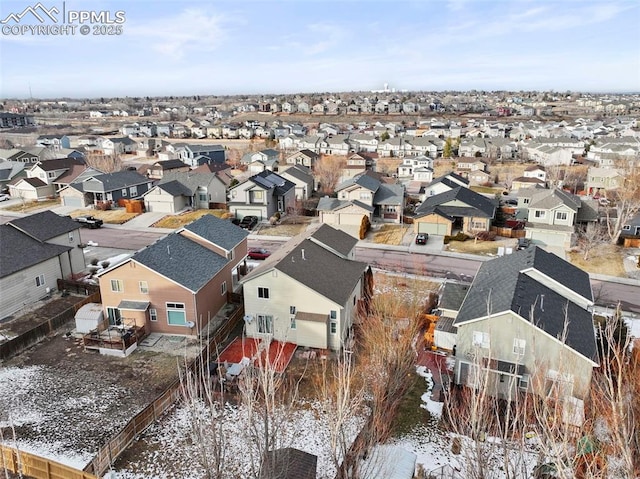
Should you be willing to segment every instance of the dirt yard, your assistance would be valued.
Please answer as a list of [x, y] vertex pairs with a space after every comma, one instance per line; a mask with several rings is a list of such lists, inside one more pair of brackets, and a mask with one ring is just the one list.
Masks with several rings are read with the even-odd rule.
[[23, 204], [17, 204], [2, 208], [9, 211], [22, 212], [32, 212], [36, 210], [41, 210], [48, 209], [53, 207], [60, 206], [60, 200], [57, 199], [38, 201], [27, 201]]
[[408, 226], [385, 224], [380, 227], [380, 228], [369, 233], [369, 235], [374, 243], [380, 244], [397, 245], [401, 245], [404, 235], [408, 230]]
[[166, 228], [177, 229], [205, 215], [210, 214], [220, 218], [224, 216], [227, 212], [226, 210], [196, 210], [177, 215], [169, 215], [164, 217], [152, 225], [154, 228]]
[[284, 218], [280, 223], [275, 225], [265, 224], [260, 224], [253, 233], [258, 235], [279, 236], [293, 237], [305, 231], [305, 229], [316, 219], [312, 217], [299, 216], [294, 218]]
[[499, 238], [495, 241], [475, 241], [473, 238], [463, 242], [457, 241], [452, 241], [447, 245], [445, 245], [448, 251], [463, 253], [486, 255], [494, 256], [497, 255], [498, 249], [500, 247], [511, 247], [515, 250], [517, 246], [517, 239], [510, 238], [500, 239]]
[[0, 335], [5, 334], [11, 337], [19, 335], [39, 325], [46, 319], [52, 318], [65, 311], [85, 297], [83, 296], [70, 295], [65, 297], [56, 297], [50, 300], [42, 301], [24, 311], [20, 312], [15, 315], [5, 319], [0, 325]]
[[105, 210], [106, 211], [98, 210], [89, 210], [91, 211], [84, 210], [76, 210], [70, 213], [69, 216], [74, 217], [85, 215], [91, 215], [99, 219], [103, 220], [104, 223], [113, 224], [123, 224], [139, 215], [141, 213], [127, 213], [125, 209]]
[[588, 260], [584, 260], [584, 253], [579, 251], [572, 251], [567, 254], [567, 258], [571, 263], [588, 272], [612, 276], [623, 277], [628, 276], [623, 265], [623, 259], [625, 255], [624, 249], [614, 245], [608, 244], [603, 244], [591, 251]]

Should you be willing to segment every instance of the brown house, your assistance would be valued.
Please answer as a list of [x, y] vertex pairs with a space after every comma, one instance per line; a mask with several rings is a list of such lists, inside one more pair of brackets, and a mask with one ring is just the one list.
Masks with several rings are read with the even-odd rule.
[[147, 332], [194, 335], [203, 330], [209, 322], [227, 302], [227, 292], [232, 291], [238, 284], [240, 266], [245, 260], [247, 252], [247, 232], [229, 221], [206, 215], [175, 232], [139, 251], [128, 260], [102, 273], [99, 278], [103, 307], [110, 324], [144, 326]]

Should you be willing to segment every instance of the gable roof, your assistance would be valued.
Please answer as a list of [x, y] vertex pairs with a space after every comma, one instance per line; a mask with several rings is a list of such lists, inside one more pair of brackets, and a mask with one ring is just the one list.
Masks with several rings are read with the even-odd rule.
[[528, 206], [529, 209], [551, 209], [563, 205], [568, 207], [574, 211], [577, 211], [581, 205], [580, 199], [576, 196], [566, 191], [555, 188], [550, 190], [544, 189], [535, 189], [533, 194], [531, 196], [531, 200]]
[[75, 165], [84, 165], [86, 164], [84, 160], [75, 158], [64, 158], [60, 159], [43, 160], [38, 162], [34, 167], [38, 167], [45, 171], [51, 171], [63, 169], [68, 169]]
[[188, 289], [193, 292], [197, 292], [211, 280], [215, 275], [221, 271], [228, 262], [226, 258], [179, 234], [172, 233], [136, 253], [131, 259]]
[[[84, 180], [84, 191], [103, 192], [107, 192], [125, 188], [150, 182], [150, 180], [136, 171], [125, 170], [123, 171], [97, 175], [91, 177]], [[102, 186], [98, 185], [94, 188], [89, 189], [87, 181], [94, 179], [102, 184]]]
[[[592, 302], [591, 287], [587, 273], [554, 255], [536, 246], [483, 263], [480, 268], [461, 306], [454, 324], [458, 325], [491, 314], [510, 310], [559, 340], [566, 326], [566, 344], [587, 358], [595, 361], [597, 356], [594, 331], [591, 314], [587, 311], [529, 275], [526, 270], [534, 269]], [[565, 312], [568, 322], [565, 326]]]
[[438, 307], [440, 308], [458, 311], [460, 308], [467, 294], [470, 287], [468, 284], [464, 284], [449, 282], [445, 282], [439, 300]]
[[72, 249], [70, 246], [64, 246], [41, 242], [27, 235], [9, 224], [0, 225], [0, 237], [2, 244], [2, 248], [0, 248], [0, 278], [2, 278], [36, 265], [42, 262], [55, 257]]
[[[312, 176], [308, 168], [301, 165], [295, 165], [289, 168], [288, 168], [281, 173], [282, 176], [286, 174], [296, 179], [303, 181], [308, 181], [312, 179]], [[302, 168], [298, 168], [298, 166], [302, 166]]]
[[317, 211], [333, 211], [347, 207], [351, 205], [354, 205], [363, 209], [369, 212], [373, 212], [375, 209], [374, 207], [366, 204], [358, 200], [338, 200], [340, 199], [325, 196], [320, 199], [316, 208]]
[[[423, 202], [415, 211], [417, 217], [424, 216], [436, 212], [450, 217], [455, 216], [478, 216], [490, 218], [494, 218], [496, 206], [496, 200], [491, 200], [482, 195], [462, 186], [457, 186], [456, 188], [427, 198]], [[452, 201], [459, 201], [469, 206], [466, 207], [449, 205], [445, 204]]]
[[171, 159], [169, 160], [165, 160], [159, 161], [153, 164], [152, 167], [159, 166], [163, 171], [172, 169], [188, 167], [190, 166], [178, 159]]
[[275, 268], [320, 294], [340, 305], [344, 305], [358, 282], [368, 267], [366, 263], [345, 259], [329, 251], [322, 246], [306, 238], [275, 265]]
[[186, 225], [178, 231], [185, 230], [190, 232], [228, 251], [230, 251], [239, 244], [250, 234], [245, 230], [234, 224], [229, 220], [225, 220], [208, 214]]
[[41, 179], [33, 177], [24, 177], [20, 178], [16, 178], [10, 183], [16, 185], [22, 181], [23, 181], [32, 186], [36, 188], [47, 186], [48, 185], [41, 180]]
[[323, 224], [310, 236], [311, 240], [334, 250], [344, 256], [347, 256], [354, 248], [358, 241], [356, 238], [342, 231], [325, 224]]
[[381, 183], [379, 189], [374, 193], [373, 203], [377, 205], [383, 204], [384, 205], [402, 205], [404, 200], [404, 194], [405, 190], [403, 185], [399, 184], [389, 184]]
[[51, 211], [48, 210], [12, 220], [8, 224], [41, 242], [43, 242], [60, 235], [68, 233], [79, 229], [79, 225], [69, 217], [59, 215]]
[[356, 185], [360, 186], [375, 193], [380, 186], [380, 181], [372, 176], [365, 174], [359, 174], [345, 181], [336, 187], [336, 191], [340, 191], [350, 187]]
[[248, 180], [261, 187], [268, 190], [273, 189], [274, 191], [274, 195], [281, 196], [285, 194], [293, 188], [295, 188], [295, 184], [279, 175], [269, 170], [265, 170], [249, 178]]
[[[180, 182], [176, 180], [172, 180], [164, 183], [160, 183], [151, 189], [160, 189], [173, 196], [183, 196], [190, 197], [193, 195], [193, 191], [189, 188]], [[143, 195], [146, 196], [152, 190], [150, 190]]]

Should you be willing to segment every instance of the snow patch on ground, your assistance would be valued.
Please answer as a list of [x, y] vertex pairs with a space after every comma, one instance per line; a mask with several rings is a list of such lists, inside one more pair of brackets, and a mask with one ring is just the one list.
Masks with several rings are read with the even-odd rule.
[[429, 370], [424, 366], [418, 366], [416, 369], [416, 373], [420, 376], [425, 378], [427, 385], [427, 390], [421, 397], [423, 403], [421, 407], [425, 408], [432, 416], [438, 419], [442, 418], [442, 413], [444, 404], [443, 403], [432, 400], [432, 392], [434, 384], [433, 380], [433, 376], [430, 370]]

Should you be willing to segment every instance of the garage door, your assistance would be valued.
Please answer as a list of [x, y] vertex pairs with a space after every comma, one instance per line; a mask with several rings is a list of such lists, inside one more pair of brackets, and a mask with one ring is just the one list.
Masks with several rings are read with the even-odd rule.
[[83, 200], [82, 198], [78, 197], [68, 196], [64, 196], [63, 199], [63, 203], [65, 206], [76, 207], [84, 207]]
[[169, 213], [173, 213], [173, 203], [159, 202], [150, 202], [145, 205], [146, 211], [151, 212]]
[[446, 235], [448, 230], [448, 225], [444, 224], [438, 224], [422, 222], [418, 222], [418, 232], [422, 233], [426, 233], [436, 235]]
[[348, 225], [360, 225], [362, 221], [362, 219], [364, 215], [360, 214], [346, 213], [347, 214], [342, 214], [340, 215], [339, 224]]
[[263, 220], [260, 208], [255, 210], [249, 209], [237, 209], [235, 213], [236, 218], [241, 219], [245, 217], [243, 216], [257, 216], [259, 220]]

